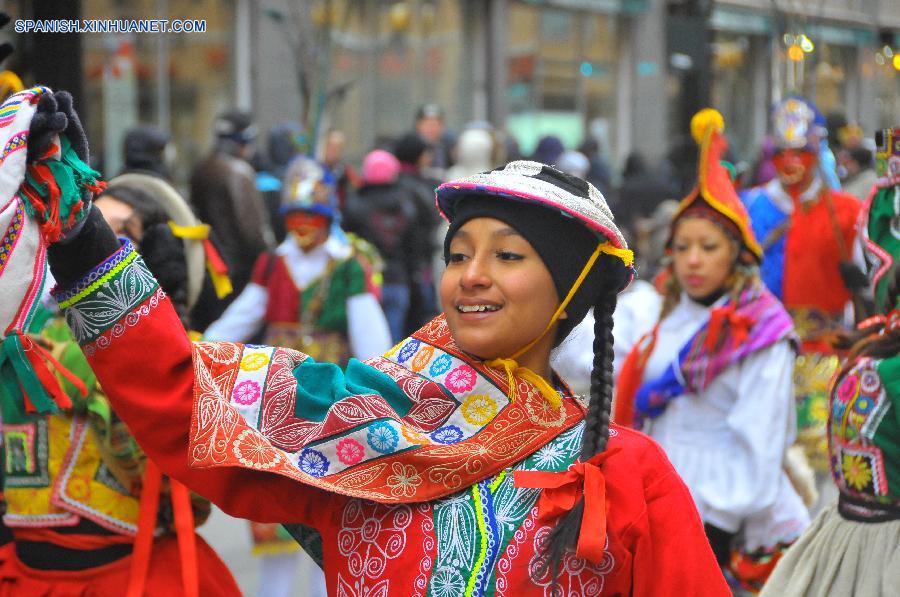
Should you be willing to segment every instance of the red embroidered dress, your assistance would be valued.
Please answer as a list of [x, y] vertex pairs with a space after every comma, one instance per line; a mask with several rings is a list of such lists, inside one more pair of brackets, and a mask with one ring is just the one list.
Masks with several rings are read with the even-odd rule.
[[[262, 521], [306, 525], [319, 531], [329, 593], [340, 595], [550, 595], [550, 578], [541, 572], [541, 548], [553, 525], [537, 516], [541, 490], [516, 487], [510, 470], [564, 471], [577, 459], [583, 427], [584, 406], [569, 396], [554, 410], [528, 382], [518, 380], [516, 401], [508, 400], [505, 375], [466, 358], [456, 347], [441, 316], [381, 357], [349, 363], [346, 372], [288, 349], [225, 343], [190, 343], [166, 297], [139, 258], [126, 244], [59, 299], [69, 322], [116, 409], [159, 467], [235, 516]], [[641, 433], [613, 426], [603, 470], [608, 507], [606, 547], [598, 565], [569, 556], [560, 583], [566, 595], [730, 595], [713, 558], [690, 495], [658, 446]]]

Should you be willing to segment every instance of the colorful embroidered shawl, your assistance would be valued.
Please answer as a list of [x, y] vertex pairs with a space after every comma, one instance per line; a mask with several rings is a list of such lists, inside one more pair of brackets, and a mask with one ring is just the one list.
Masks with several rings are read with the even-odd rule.
[[641, 383], [646, 362], [655, 345], [657, 328], [638, 342], [625, 361], [617, 386], [615, 419], [618, 424], [635, 426], [635, 411], [644, 416], [655, 417], [662, 413], [668, 402], [685, 393], [699, 393], [706, 389], [717, 376], [730, 366], [739, 362], [750, 355], [783, 339], [794, 337], [793, 323], [789, 315], [775, 296], [760, 283], [740, 293], [737, 303], [730, 301], [711, 311], [709, 320], [697, 331], [679, 351], [677, 362], [673, 362], [660, 377]]
[[518, 380], [516, 402], [509, 401], [506, 375], [467, 358], [454, 343], [444, 317], [439, 316], [381, 357], [349, 363], [345, 372], [330, 363], [317, 363], [302, 353], [287, 349], [217, 342], [194, 345], [195, 390], [194, 413], [190, 438], [192, 467], [235, 466], [274, 472], [329, 491], [386, 503], [406, 503], [432, 500], [458, 492], [526, 458], [584, 417], [584, 406], [569, 398], [554, 410], [528, 381]]

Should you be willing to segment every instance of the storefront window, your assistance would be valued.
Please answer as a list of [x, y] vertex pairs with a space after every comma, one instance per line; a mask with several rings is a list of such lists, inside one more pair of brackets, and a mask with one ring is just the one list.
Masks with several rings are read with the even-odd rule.
[[807, 61], [807, 73], [804, 79], [802, 88], [804, 96], [810, 98], [824, 115], [833, 112], [845, 112], [847, 104], [847, 84], [848, 74], [856, 63], [855, 56], [856, 51], [853, 47], [820, 43]]
[[727, 133], [734, 160], [752, 158], [753, 126], [752, 116], [754, 112], [753, 73], [753, 58], [751, 54], [751, 36], [716, 31], [712, 46], [712, 78], [711, 103], [722, 113], [727, 124]]
[[[897, 48], [888, 48], [890, 56], [886, 56], [883, 48], [876, 52], [872, 52], [873, 59], [870, 65], [865, 65], [874, 69], [874, 75], [873, 80], [875, 87], [876, 120], [878, 128], [896, 127], [900, 118], [900, 58], [896, 58], [895, 52], [900, 52], [900, 43]], [[880, 53], [881, 59], [876, 59]]]
[[78, 109], [86, 112], [92, 147], [105, 174], [112, 177], [122, 169], [122, 141], [126, 130], [137, 124], [151, 124], [170, 130], [178, 157], [174, 163], [174, 179], [185, 183], [193, 164], [210, 144], [213, 119], [217, 114], [233, 105], [233, 3], [220, 0], [194, 0], [190, 3], [171, 0], [139, 0], [127, 3], [114, 0], [83, 0], [83, 17], [87, 19], [201, 19], [206, 21], [206, 33], [132, 34], [92, 34], [83, 36], [84, 100]]
[[333, 25], [332, 44], [332, 65], [329, 88], [340, 90], [329, 98], [328, 123], [347, 132], [348, 154], [355, 159], [361, 159], [364, 152], [382, 140], [402, 134], [412, 129], [416, 110], [424, 103], [436, 103], [444, 109], [448, 128], [455, 129], [471, 119], [472, 101], [471, 73], [466, 70], [462, 4], [451, 0], [423, 0], [389, 3], [372, 0], [358, 1], [332, 2], [340, 19]]
[[567, 147], [575, 148], [590, 136], [595, 137], [608, 152], [611, 148], [611, 136], [616, 115], [616, 67], [618, 58], [616, 16], [601, 13], [573, 11], [512, 1], [509, 6], [508, 85], [507, 89], [508, 129], [517, 138], [522, 152], [527, 155], [532, 151], [541, 135], [552, 134], [559, 136]]

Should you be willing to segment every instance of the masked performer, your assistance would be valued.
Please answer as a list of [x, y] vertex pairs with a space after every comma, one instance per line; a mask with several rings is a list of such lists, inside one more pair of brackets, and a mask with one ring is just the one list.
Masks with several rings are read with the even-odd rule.
[[855, 226], [862, 205], [855, 197], [832, 189], [822, 178], [819, 159], [824, 120], [813, 104], [799, 97], [789, 97], [775, 106], [773, 115], [775, 148], [774, 163], [778, 176], [764, 186], [752, 189], [743, 196], [755, 234], [764, 253], [760, 275], [771, 292], [780, 299], [791, 315], [801, 340], [801, 353], [797, 360], [794, 378], [798, 414], [799, 438], [811, 463], [820, 473], [829, 469], [824, 425], [827, 414], [826, 384], [837, 368], [839, 360], [830, 344], [836, 333], [846, 329], [846, 310], [851, 300], [858, 301], [867, 284], [863, 271], [861, 253], [854, 254]]

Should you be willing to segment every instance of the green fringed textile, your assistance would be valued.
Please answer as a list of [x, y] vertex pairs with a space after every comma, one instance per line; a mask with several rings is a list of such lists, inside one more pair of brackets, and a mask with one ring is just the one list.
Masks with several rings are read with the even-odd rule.
[[[100, 173], [92, 169], [80, 159], [65, 136], [60, 135], [61, 155], [59, 160], [54, 159], [42, 160], [36, 165], [47, 167], [59, 191], [58, 221], [66, 229], [85, 217], [82, 200], [84, 191], [100, 192], [103, 186]], [[26, 173], [21, 192], [29, 199], [29, 190], [47, 203], [53, 200], [49, 183], [36, 176], [37, 168], [29, 167]], [[46, 215], [38, 212], [33, 200], [25, 200], [26, 212], [43, 224], [47, 219]]]
[[24, 408], [24, 395], [26, 394], [31, 402], [39, 412], [47, 412], [56, 413], [60, 410], [37, 376], [25, 353], [20, 334], [15, 332], [5, 337], [0, 348], [0, 402], [4, 422], [13, 423], [20, 423], [26, 421], [28, 416]]

